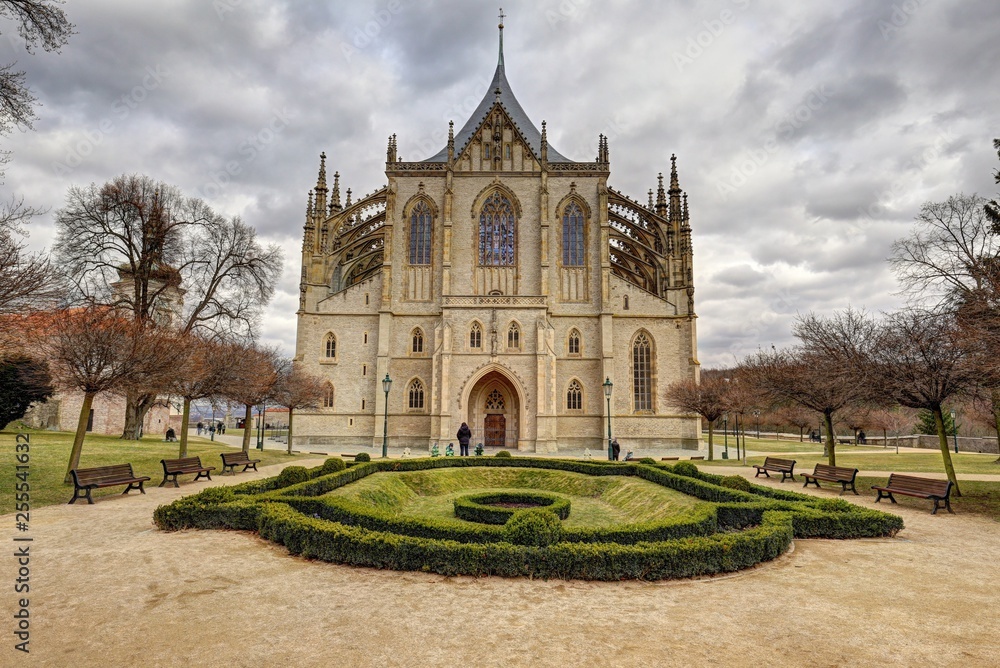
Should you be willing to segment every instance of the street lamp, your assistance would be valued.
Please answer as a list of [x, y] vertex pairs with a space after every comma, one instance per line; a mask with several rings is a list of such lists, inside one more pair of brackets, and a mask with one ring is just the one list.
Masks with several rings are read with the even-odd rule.
[[260, 411], [258, 415], [257, 445], [257, 449], [262, 450], [264, 449], [264, 440], [265, 434], [264, 434], [266, 411], [266, 402], [261, 404]]
[[728, 413], [724, 417], [724, 436], [725, 450], [723, 454], [723, 459], [729, 459], [728, 450]]
[[383, 435], [382, 454], [382, 458], [387, 458], [387, 421], [388, 399], [388, 395], [392, 384], [392, 380], [387, 372], [382, 382], [383, 388], [385, 395], [384, 429]]
[[959, 452], [957, 440], [957, 427], [956, 414], [955, 410], [951, 410], [950, 414], [953, 424], [953, 437], [955, 455]]
[[613, 461], [611, 422], [610, 398], [612, 394], [613, 384], [607, 376], [605, 381], [602, 385], [607, 402], [607, 417], [608, 439], [608, 460]]

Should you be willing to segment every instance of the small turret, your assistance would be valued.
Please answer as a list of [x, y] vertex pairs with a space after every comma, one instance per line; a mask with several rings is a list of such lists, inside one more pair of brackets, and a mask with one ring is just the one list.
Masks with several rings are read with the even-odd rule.
[[450, 119], [449, 124], [447, 150], [448, 162], [450, 163], [454, 161], [455, 155], [454, 130], [454, 121]]
[[331, 213], [342, 209], [340, 197], [340, 183], [339, 181], [340, 177], [339, 172], [335, 172], [330, 205]]
[[397, 150], [396, 135], [394, 134], [388, 137], [387, 154], [387, 158], [386, 162], [391, 164], [397, 162]]
[[655, 211], [661, 217], [667, 217], [668, 210], [666, 198], [666, 195], [663, 184], [663, 177], [662, 173], [658, 173], [658, 180], [657, 195]]
[[648, 195], [648, 200], [647, 209], [650, 211], [654, 211], [655, 206], [654, 208], [653, 190], [649, 188]]
[[671, 166], [670, 187], [668, 191], [669, 197], [669, 218], [671, 222], [679, 224], [682, 218], [681, 203], [680, 197], [682, 192], [679, 186], [676, 164], [676, 155], [671, 155]]
[[540, 158], [543, 163], [547, 162], [548, 156], [548, 150], [547, 133], [546, 122], [544, 119], [541, 123]]
[[325, 151], [320, 154], [320, 164], [317, 182], [315, 189], [315, 205], [314, 210], [322, 215], [326, 210], [326, 202], [328, 189], [326, 183], [326, 167], [325, 162], [326, 158]]

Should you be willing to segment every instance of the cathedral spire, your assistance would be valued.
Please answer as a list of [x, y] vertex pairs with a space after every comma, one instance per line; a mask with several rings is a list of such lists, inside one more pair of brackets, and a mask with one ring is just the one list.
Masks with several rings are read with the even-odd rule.
[[498, 26], [499, 32], [499, 43], [498, 66], [499, 70], [503, 70], [504, 66], [503, 41], [503, 31], [504, 27], [503, 20], [506, 16], [501, 7], [499, 16], [500, 22]]
[[667, 208], [666, 194], [664, 189], [662, 172], [658, 174], [658, 182], [656, 204], [655, 210], [657, 214], [663, 217], [666, 217], [668, 209]]
[[332, 211], [341, 209], [340, 193], [339, 172], [335, 172], [330, 206]]
[[676, 155], [672, 153], [671, 160], [670, 194], [676, 192], [674, 191], [680, 192], [676, 164]]
[[324, 151], [320, 156], [320, 165], [318, 173], [318, 177], [315, 189], [315, 209], [322, 214], [326, 209], [326, 201], [328, 189], [326, 182], [326, 164], [325, 166], [326, 156]]
[[670, 187], [668, 191], [669, 197], [669, 217], [672, 222], [678, 223], [682, 220], [681, 199], [681, 190], [679, 186], [676, 164], [676, 155], [671, 155], [671, 166]]
[[454, 161], [455, 146], [454, 139], [454, 121], [450, 119], [449, 123], [448, 138], [447, 148], [448, 154], [448, 161], [449, 163]]

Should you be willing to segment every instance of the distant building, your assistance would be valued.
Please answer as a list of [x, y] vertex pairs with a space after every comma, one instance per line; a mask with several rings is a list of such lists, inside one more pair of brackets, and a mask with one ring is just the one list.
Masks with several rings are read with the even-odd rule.
[[[608, 186], [610, 171], [608, 138], [599, 136], [596, 158], [583, 163], [567, 158], [549, 144], [544, 120], [539, 131], [516, 100], [505, 74], [501, 24], [499, 60], [490, 87], [473, 114], [456, 134], [450, 123], [446, 145], [432, 157], [408, 163], [398, 155], [395, 134], [388, 140], [385, 186], [354, 201], [341, 199], [339, 172], [328, 189], [325, 154], [320, 156], [319, 178], [308, 199], [303, 241], [295, 364], [327, 379], [327, 393], [318, 409], [295, 412], [295, 445], [381, 444], [386, 409], [382, 381], [388, 375], [392, 381], [387, 407], [389, 444], [422, 448], [454, 442], [461, 422], [470, 424], [474, 443], [525, 451], [552, 452], [568, 448], [606, 448], [608, 408], [602, 384], [610, 379], [612, 428], [623, 448], [699, 447], [699, 421], [667, 403], [665, 388], [674, 381], [698, 376], [691, 225], [673, 156], [667, 186], [661, 174], [645, 205]], [[573, 103], [573, 88], [559, 95]]]

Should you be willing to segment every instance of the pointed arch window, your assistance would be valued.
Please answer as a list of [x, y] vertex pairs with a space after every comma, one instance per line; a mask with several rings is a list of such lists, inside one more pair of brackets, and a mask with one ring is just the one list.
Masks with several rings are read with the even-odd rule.
[[563, 251], [563, 266], [583, 266], [585, 262], [584, 237], [584, 215], [578, 203], [572, 202], [564, 209], [563, 218], [562, 247]]
[[640, 333], [634, 340], [632, 348], [633, 383], [633, 402], [635, 411], [649, 411], [653, 409], [652, 398], [652, 388], [651, 381], [652, 369], [651, 342], [646, 333]]
[[432, 213], [427, 203], [421, 199], [413, 208], [410, 216], [409, 235], [409, 265], [431, 265], [432, 221]]
[[567, 403], [566, 405], [568, 410], [582, 410], [582, 387], [577, 380], [573, 380], [570, 384], [567, 393]]
[[412, 338], [411, 349], [412, 353], [422, 354], [424, 350], [424, 336], [423, 332], [420, 328], [416, 328], [412, 334]]
[[481, 349], [482, 345], [482, 329], [479, 323], [473, 323], [470, 329], [469, 340], [469, 347], [472, 349]]
[[334, 408], [334, 388], [332, 384], [328, 383], [324, 386], [324, 391], [322, 399], [322, 408]]
[[420, 380], [415, 379], [410, 384], [408, 390], [408, 407], [411, 409], [424, 409], [424, 387]]
[[332, 332], [327, 334], [324, 340], [324, 357], [328, 360], [336, 359], [337, 351], [337, 341], [335, 336]]
[[480, 214], [479, 247], [479, 264], [483, 266], [513, 266], [515, 262], [515, 244], [516, 220], [511, 202], [499, 192], [495, 192], [486, 199]]
[[569, 334], [568, 341], [568, 355], [577, 355], [577, 356], [581, 354], [581, 345], [580, 334], [578, 330], [572, 329]]
[[508, 341], [507, 345], [509, 349], [520, 350], [520, 329], [517, 323], [512, 323], [508, 330]]

